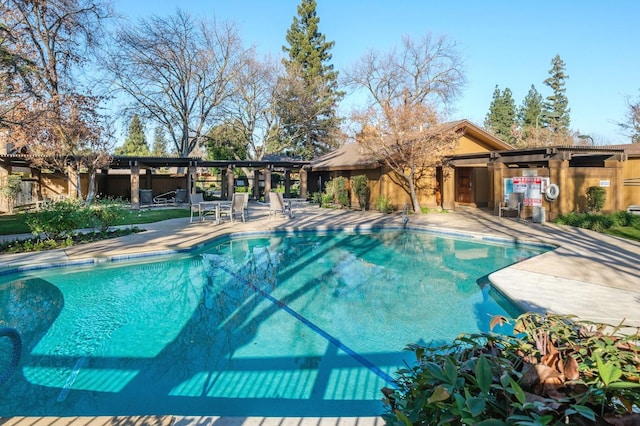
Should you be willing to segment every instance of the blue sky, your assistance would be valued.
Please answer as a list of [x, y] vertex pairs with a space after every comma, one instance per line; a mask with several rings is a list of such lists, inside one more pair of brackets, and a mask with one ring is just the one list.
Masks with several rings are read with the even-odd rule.
[[[571, 110], [571, 129], [593, 137], [597, 144], [628, 143], [629, 139], [621, 134], [616, 123], [624, 120], [628, 98], [637, 99], [640, 95], [640, 25], [636, 22], [640, 12], [640, 0], [595, 1], [549, 0], [523, 1], [497, 0], [318, 0], [317, 13], [320, 19], [320, 30], [329, 41], [334, 41], [333, 63], [337, 70], [348, 67], [371, 48], [384, 52], [399, 44], [403, 35], [418, 39], [430, 32], [435, 36], [445, 35], [456, 43], [465, 61], [467, 84], [449, 119], [466, 118], [481, 126], [487, 113], [495, 86], [511, 89], [516, 105], [520, 106], [532, 83], [544, 97], [551, 93], [543, 83], [548, 76], [552, 58], [558, 53], [566, 64], [566, 92]], [[178, 7], [194, 15], [202, 15], [235, 22], [246, 45], [254, 45], [261, 54], [281, 55], [286, 33], [297, 11], [299, 0], [113, 0], [115, 11], [132, 20], [154, 14], [163, 16], [174, 13]]]

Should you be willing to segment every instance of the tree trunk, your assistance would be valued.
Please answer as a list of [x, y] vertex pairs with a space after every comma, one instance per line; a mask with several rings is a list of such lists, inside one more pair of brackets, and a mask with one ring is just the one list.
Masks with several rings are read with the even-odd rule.
[[86, 199], [87, 203], [91, 203], [93, 200], [95, 193], [95, 177], [96, 173], [95, 170], [91, 170], [89, 174], [88, 190], [87, 197]]
[[413, 180], [413, 173], [406, 177], [407, 179], [413, 211], [416, 213], [420, 213], [421, 211], [421, 207], [419, 203], [415, 188], [415, 186]]
[[77, 167], [76, 172], [76, 180], [77, 196], [81, 201], [82, 199], [82, 193], [81, 180], [80, 167]]

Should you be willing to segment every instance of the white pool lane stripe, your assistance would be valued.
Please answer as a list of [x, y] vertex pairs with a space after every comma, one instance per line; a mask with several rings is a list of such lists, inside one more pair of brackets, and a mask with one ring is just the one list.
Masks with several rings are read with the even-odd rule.
[[79, 372], [86, 362], [86, 357], [80, 357], [76, 362], [71, 372], [67, 378], [67, 380], [60, 393], [58, 396], [57, 401], [59, 403], [64, 401], [70, 391], [73, 384], [78, 376]]

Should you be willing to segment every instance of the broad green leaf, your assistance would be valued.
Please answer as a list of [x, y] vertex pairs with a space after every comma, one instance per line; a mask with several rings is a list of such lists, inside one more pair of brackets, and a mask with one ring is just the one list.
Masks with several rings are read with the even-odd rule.
[[458, 377], [458, 370], [456, 366], [453, 362], [449, 356], [445, 361], [445, 374], [447, 378], [447, 382], [452, 385], [455, 385]]
[[396, 411], [396, 417], [400, 420], [407, 426], [412, 426], [412, 423], [406, 415], [405, 415], [400, 411]]
[[513, 393], [517, 400], [522, 404], [524, 404], [526, 400], [525, 394], [520, 385], [512, 379], [510, 381], [510, 385], [513, 391]]
[[467, 399], [466, 403], [468, 410], [474, 418], [479, 415], [484, 411], [486, 405], [486, 401], [484, 398], [474, 397]]
[[630, 382], [613, 382], [615, 383], [611, 383], [606, 387], [618, 389], [633, 388], [640, 388], [640, 383]]
[[434, 389], [434, 391], [427, 401], [429, 403], [438, 402], [447, 400], [450, 396], [450, 394], [447, 389], [445, 389], [441, 384]]
[[596, 420], [595, 416], [595, 412], [590, 408], [586, 406], [580, 405], [571, 405], [571, 408], [566, 410], [565, 413], [568, 414], [572, 414], [572, 412], [574, 412], [592, 421]]
[[478, 385], [482, 393], [486, 394], [489, 392], [492, 381], [492, 374], [491, 369], [485, 355], [480, 356], [476, 365], [476, 370], [475, 372]]
[[600, 356], [596, 354], [596, 359], [598, 371], [599, 376], [606, 386], [609, 386], [610, 383], [614, 382], [622, 377], [622, 370], [612, 362], [605, 363]]
[[464, 397], [457, 393], [453, 395], [453, 396], [456, 402], [457, 411], [453, 410], [453, 406], [451, 411], [463, 417], [466, 411], [466, 401]]
[[441, 381], [446, 382], [447, 380], [446, 376], [445, 376], [442, 368], [437, 364], [433, 362], [428, 362], [424, 364], [424, 368], [428, 373], [428, 374], [437, 379]]

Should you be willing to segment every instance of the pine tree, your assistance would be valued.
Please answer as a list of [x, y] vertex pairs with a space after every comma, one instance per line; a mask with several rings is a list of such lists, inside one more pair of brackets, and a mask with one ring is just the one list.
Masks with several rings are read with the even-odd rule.
[[543, 83], [552, 89], [553, 94], [547, 97], [544, 103], [544, 110], [547, 114], [543, 115], [545, 125], [549, 127], [554, 133], [561, 135], [565, 135], [569, 133], [570, 116], [570, 109], [568, 106], [568, 100], [566, 96], [565, 80], [569, 77], [565, 73], [565, 64], [558, 54], [552, 60], [552, 67], [549, 72], [550, 76]]
[[517, 117], [520, 129], [520, 139], [516, 145], [532, 146], [537, 144], [537, 139], [540, 135], [537, 128], [542, 125], [544, 107], [542, 95], [537, 90], [532, 83], [529, 91], [518, 110]]
[[289, 55], [283, 61], [287, 75], [281, 81], [281, 87], [277, 108], [280, 117], [285, 138], [288, 142], [291, 154], [309, 159], [333, 149], [337, 144], [334, 136], [340, 123], [337, 113], [337, 104], [344, 94], [337, 89], [337, 72], [329, 62], [332, 57], [330, 50], [335, 43], [326, 41], [325, 36], [319, 32], [318, 25], [320, 20], [316, 15], [316, 0], [303, 0], [297, 9], [298, 16], [294, 16], [292, 24], [285, 37], [290, 47], [283, 46], [283, 51]]
[[146, 139], [143, 126], [138, 115], [134, 114], [130, 123], [128, 135], [122, 147], [116, 148], [115, 153], [117, 155], [140, 156], [149, 156], [150, 154], [149, 148]]
[[520, 126], [524, 129], [538, 125], [539, 125], [539, 120], [544, 107], [542, 95], [538, 92], [533, 84], [532, 84], [530, 89], [518, 111], [518, 119]]
[[494, 91], [492, 102], [489, 108], [489, 112], [486, 117], [484, 123], [485, 127], [491, 131], [502, 140], [508, 143], [514, 143], [516, 140], [512, 130], [517, 124], [515, 103], [513, 99], [511, 90], [507, 87], [501, 92], [497, 84]]
[[154, 132], [154, 138], [153, 142], [151, 155], [157, 157], [163, 157], [168, 155], [167, 148], [168, 144], [165, 138], [164, 132], [161, 126], [156, 126]]

